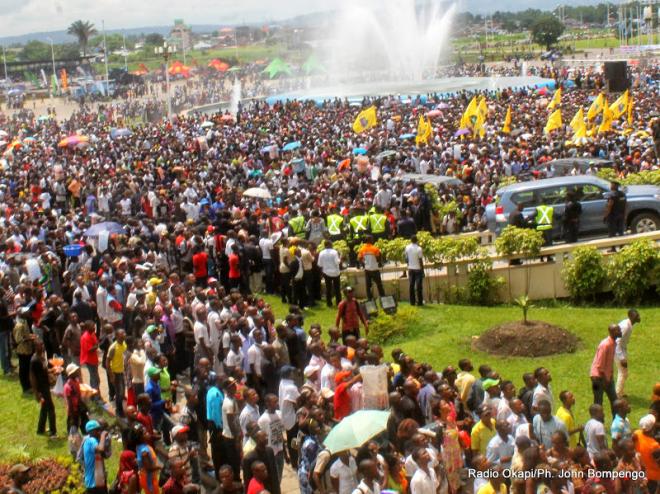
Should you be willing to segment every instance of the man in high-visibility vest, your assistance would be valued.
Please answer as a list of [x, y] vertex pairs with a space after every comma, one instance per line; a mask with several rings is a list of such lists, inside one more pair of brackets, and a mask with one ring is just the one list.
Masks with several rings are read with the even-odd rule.
[[327, 231], [329, 236], [332, 241], [341, 240], [345, 237], [345, 232], [344, 217], [338, 213], [338, 208], [334, 206], [330, 208], [330, 213], [326, 217], [326, 223]]
[[375, 211], [369, 215], [369, 228], [370, 232], [375, 240], [388, 238], [389, 234], [389, 223], [387, 217], [383, 213], [381, 208], [375, 205]]
[[292, 211], [292, 217], [288, 220], [289, 232], [289, 237], [297, 237], [301, 239], [305, 239], [306, 232], [305, 229], [306, 222], [305, 218], [300, 211]]
[[356, 265], [357, 257], [354, 248], [362, 242], [364, 237], [368, 231], [369, 218], [367, 214], [364, 213], [361, 207], [354, 208], [353, 215], [349, 221], [350, 232], [349, 249], [349, 259], [351, 267]]
[[541, 231], [545, 240], [544, 246], [551, 246], [553, 241], [553, 221], [554, 207], [543, 204], [536, 207], [536, 212], [535, 223], [537, 231]]

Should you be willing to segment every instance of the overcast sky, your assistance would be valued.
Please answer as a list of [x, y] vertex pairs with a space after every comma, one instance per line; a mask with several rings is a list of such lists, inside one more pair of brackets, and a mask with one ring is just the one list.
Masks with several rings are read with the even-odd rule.
[[[314, 12], [336, 10], [342, 6], [358, 4], [364, 7], [368, 3], [378, 10], [380, 0], [149, 0], [0, 0], [0, 36], [14, 36], [32, 33], [64, 30], [77, 19], [92, 21], [99, 31], [104, 20], [106, 29], [138, 28], [142, 27], [172, 25], [174, 19], [181, 18], [188, 24], [222, 25], [274, 21]], [[496, 10], [518, 10], [530, 7], [551, 9], [564, 0], [479, 0], [414, 0], [420, 2], [458, 2], [458, 10], [484, 13]], [[573, 0], [567, 3], [594, 4], [600, 0]]]

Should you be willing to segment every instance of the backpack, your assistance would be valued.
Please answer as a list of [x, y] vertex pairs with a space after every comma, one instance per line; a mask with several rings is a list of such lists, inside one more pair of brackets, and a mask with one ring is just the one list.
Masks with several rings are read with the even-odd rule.
[[[314, 472], [316, 468], [316, 463], [321, 453], [328, 452], [329, 454], [329, 449], [325, 448], [318, 453], [312, 461], [310, 465], [309, 472], [309, 482], [314, 491], [320, 490], [322, 486], [318, 485], [314, 478]], [[321, 482], [325, 482], [325, 477], [329, 470], [333, 462], [334, 458], [331, 453], [328, 461], [321, 472], [319, 476]]]

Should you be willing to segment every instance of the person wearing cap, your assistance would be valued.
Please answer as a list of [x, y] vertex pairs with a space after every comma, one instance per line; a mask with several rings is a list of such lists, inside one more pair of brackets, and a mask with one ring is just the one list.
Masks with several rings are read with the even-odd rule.
[[366, 334], [368, 335], [368, 322], [364, 316], [358, 302], [354, 297], [354, 293], [353, 288], [349, 286], [344, 289], [345, 298], [339, 303], [335, 322], [335, 326], [342, 329], [342, 341], [345, 343], [347, 336], [352, 335], [356, 338], [360, 338], [360, 321], [364, 325]]
[[660, 463], [658, 460], [658, 452], [660, 449], [660, 442], [658, 441], [654, 432], [656, 428], [657, 417], [650, 413], [639, 419], [639, 429], [633, 433], [633, 440], [635, 448], [646, 471], [648, 482], [649, 493], [657, 490], [660, 485]]
[[351, 397], [349, 393], [351, 387], [362, 380], [362, 375], [358, 373], [354, 375], [352, 371], [341, 370], [335, 374], [335, 381], [336, 385], [333, 398], [334, 410], [334, 418], [336, 421], [340, 421], [351, 413]]
[[153, 421], [154, 430], [160, 430], [166, 406], [166, 403], [161, 394], [160, 381], [160, 369], [156, 366], [152, 366], [147, 371], [148, 380], [145, 387], [145, 393], [148, 394], [151, 400], [151, 405], [150, 414]]
[[183, 480], [184, 485], [194, 481], [192, 464], [193, 460], [197, 455], [197, 451], [191, 447], [188, 441], [189, 426], [185, 425], [174, 425], [171, 432], [172, 444], [168, 451], [168, 459], [170, 463], [179, 462], [182, 466], [184, 471]]
[[496, 434], [495, 426], [496, 422], [494, 418], [492, 418], [490, 406], [485, 405], [481, 405], [479, 412], [479, 420], [472, 428], [470, 436], [470, 447], [474, 455], [475, 454], [479, 454], [486, 455], [487, 447], [489, 443]]
[[71, 363], [65, 368], [66, 377], [66, 381], [64, 385], [64, 395], [66, 404], [67, 418], [67, 432], [73, 427], [83, 431], [87, 420], [87, 410], [80, 391], [80, 369], [78, 365]]
[[23, 488], [25, 484], [29, 481], [29, 473], [31, 469], [27, 466], [21, 463], [12, 466], [9, 470], [8, 475], [11, 480], [11, 487], [7, 490], [8, 494], [24, 494]]
[[105, 468], [105, 451], [107, 440], [107, 432], [103, 430], [100, 423], [95, 420], [89, 420], [85, 427], [86, 435], [81, 446], [81, 456], [84, 473], [84, 484], [88, 494], [100, 494], [107, 491], [107, 478]]

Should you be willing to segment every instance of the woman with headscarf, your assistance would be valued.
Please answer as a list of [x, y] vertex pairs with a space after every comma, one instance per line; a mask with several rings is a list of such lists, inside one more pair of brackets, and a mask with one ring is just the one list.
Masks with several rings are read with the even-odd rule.
[[639, 453], [642, 464], [646, 471], [646, 477], [648, 480], [648, 488], [649, 492], [654, 493], [660, 484], [660, 444], [656, 439], [654, 435], [654, 431], [656, 423], [656, 417], [652, 414], [647, 414], [640, 419], [639, 424], [640, 429], [634, 432], [633, 439], [636, 451]]
[[302, 428], [304, 434], [304, 438], [301, 444], [300, 452], [300, 456], [298, 468], [298, 476], [301, 494], [313, 494], [313, 489], [310, 483], [310, 478], [312, 471], [312, 466], [319, 451], [322, 449], [320, 435], [321, 430], [318, 422], [314, 419], [308, 419]]
[[116, 480], [115, 481], [116, 488], [112, 492], [123, 494], [136, 494], [140, 492], [140, 487], [138, 473], [138, 467], [136, 455], [133, 451], [126, 450], [121, 453], [119, 461], [119, 467]]

